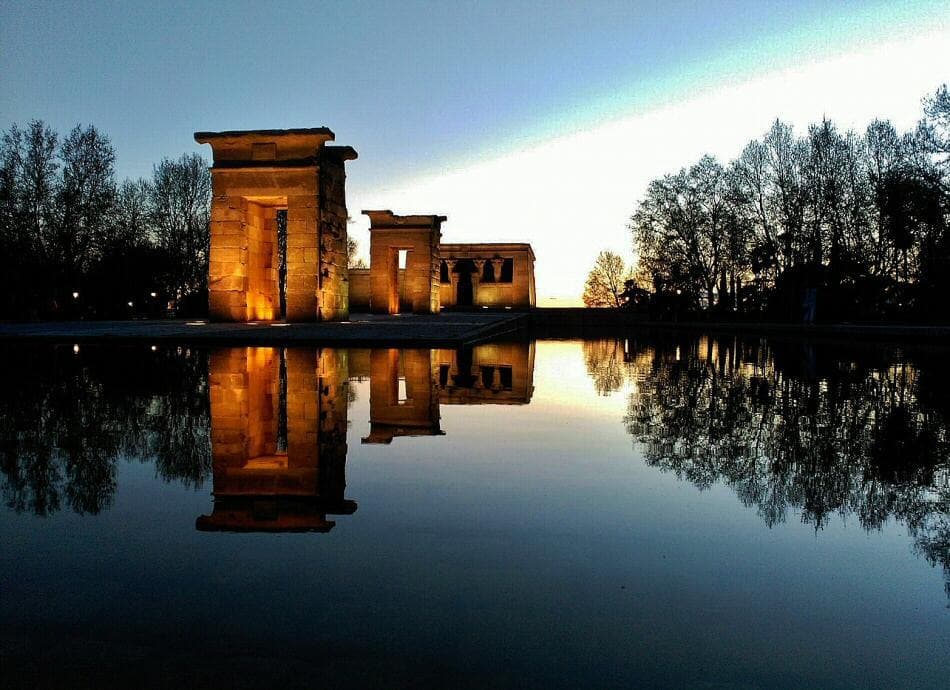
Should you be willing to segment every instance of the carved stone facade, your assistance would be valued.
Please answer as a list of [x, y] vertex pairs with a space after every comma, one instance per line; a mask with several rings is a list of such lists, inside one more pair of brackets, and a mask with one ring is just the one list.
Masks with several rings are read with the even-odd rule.
[[440, 302], [443, 307], [531, 308], [536, 305], [534, 269], [535, 257], [530, 245], [523, 243], [472, 243], [468, 244], [441, 244], [440, 251], [443, 264], [440, 268]]
[[[435, 278], [439, 296], [439, 309], [458, 308], [530, 309], [536, 305], [534, 269], [535, 259], [531, 245], [524, 243], [442, 243], [438, 246], [439, 270]], [[350, 284], [350, 310], [356, 312], [377, 311], [371, 307], [372, 286], [380, 284], [382, 274], [376, 270], [376, 256], [382, 255], [384, 261], [390, 261], [387, 254], [379, 252], [373, 256], [370, 269], [353, 269], [349, 270]], [[396, 293], [400, 302], [400, 311], [408, 311], [411, 303], [408, 297], [406, 271], [399, 269], [396, 273]], [[387, 290], [392, 290], [392, 272], [385, 272]]]
[[[363, 211], [370, 219], [370, 270], [354, 270], [352, 284], [347, 265], [347, 220], [344, 163], [358, 156], [352, 148], [326, 145], [335, 138], [328, 128], [198, 132], [194, 139], [211, 145], [213, 153], [209, 272], [209, 316], [216, 321], [280, 320], [295, 322], [347, 319], [350, 310], [394, 315], [401, 313], [436, 314], [443, 308], [530, 308], [536, 305], [533, 252], [529, 244], [441, 244], [441, 225], [447, 217], [435, 215], [396, 215], [387, 210]], [[286, 242], [282, 253], [278, 236], [281, 213], [285, 213]]]
[[[194, 139], [211, 145], [213, 153], [212, 180], [213, 191], [209, 273], [209, 314], [214, 321], [270, 320], [284, 317], [288, 322], [346, 319], [349, 305], [346, 242], [345, 161], [357, 158], [353, 148], [325, 145], [335, 137], [328, 128], [309, 129], [197, 132]], [[285, 314], [281, 314], [277, 228], [277, 212], [286, 210], [286, 251]]]

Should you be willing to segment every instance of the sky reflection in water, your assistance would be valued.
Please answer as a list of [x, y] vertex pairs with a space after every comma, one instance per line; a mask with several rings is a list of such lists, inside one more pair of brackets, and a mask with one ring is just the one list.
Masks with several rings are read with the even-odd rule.
[[805, 686], [941, 686], [950, 671], [948, 427], [950, 396], [943, 352], [654, 335], [625, 340], [492, 344], [465, 351], [388, 350], [105, 348], [6, 349], [2, 367], [6, 386], [0, 394], [3, 499], [0, 573], [4, 675], [15, 683], [38, 676], [54, 682], [256, 686], [260, 684], [355, 686], [367, 685], [551, 687], [702, 684]]

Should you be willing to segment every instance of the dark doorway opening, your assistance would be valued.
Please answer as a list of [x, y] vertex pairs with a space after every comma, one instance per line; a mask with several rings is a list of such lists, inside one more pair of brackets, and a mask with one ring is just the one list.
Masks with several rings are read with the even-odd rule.
[[465, 307], [471, 307], [474, 303], [474, 290], [472, 276], [476, 269], [474, 262], [468, 259], [463, 259], [456, 262], [455, 272], [458, 274], [458, 280], [456, 300], [456, 306]]
[[277, 318], [282, 320], [286, 319], [287, 310], [286, 299], [287, 259], [287, 209], [278, 209], [276, 213], [277, 243], [278, 265], [278, 286], [279, 304]]

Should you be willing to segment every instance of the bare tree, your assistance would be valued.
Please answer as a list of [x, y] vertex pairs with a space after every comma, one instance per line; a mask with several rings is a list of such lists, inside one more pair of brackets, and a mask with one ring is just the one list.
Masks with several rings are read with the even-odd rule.
[[211, 191], [211, 179], [206, 161], [198, 154], [184, 154], [178, 160], [164, 159], [154, 168], [151, 190], [150, 218], [155, 244], [165, 251], [177, 267], [176, 274], [172, 276], [168, 291], [180, 298], [206, 288], [209, 253], [209, 230]]
[[626, 280], [631, 276], [621, 257], [609, 251], [602, 251], [598, 256], [593, 267], [588, 276], [583, 295], [584, 304], [588, 307], [622, 307]]
[[347, 250], [348, 268], [353, 269], [364, 269], [368, 268], [363, 258], [358, 256], [358, 242], [354, 238], [348, 237], [347, 240]]
[[62, 178], [58, 193], [57, 218], [52, 246], [57, 264], [61, 265], [66, 281], [64, 292], [71, 292], [92, 261], [95, 248], [106, 234], [115, 197], [114, 170], [115, 155], [109, 139], [90, 124], [85, 129], [77, 125], [63, 141], [60, 151], [62, 163]]

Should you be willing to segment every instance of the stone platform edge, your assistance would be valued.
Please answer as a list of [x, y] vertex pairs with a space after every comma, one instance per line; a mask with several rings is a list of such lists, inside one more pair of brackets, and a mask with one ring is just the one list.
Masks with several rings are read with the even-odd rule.
[[71, 344], [86, 343], [111, 344], [142, 344], [173, 343], [185, 345], [277, 346], [298, 345], [365, 347], [460, 347], [525, 333], [528, 327], [527, 314], [506, 312], [457, 318], [447, 316], [417, 317], [411, 315], [338, 322], [298, 323], [213, 323], [203, 319], [184, 320], [76, 321], [18, 323], [0, 323], [0, 344], [37, 342]]

